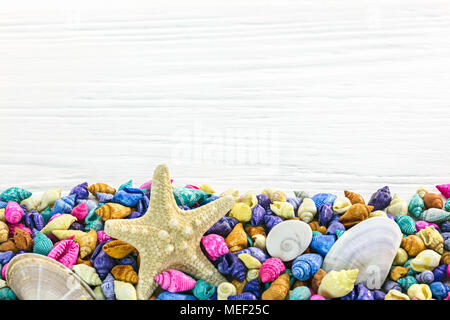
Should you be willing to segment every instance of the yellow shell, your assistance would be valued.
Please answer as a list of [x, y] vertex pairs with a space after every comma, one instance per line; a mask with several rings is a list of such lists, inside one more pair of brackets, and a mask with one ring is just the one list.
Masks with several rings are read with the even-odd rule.
[[131, 283], [133, 284], [137, 284], [138, 282], [138, 276], [131, 265], [116, 265], [111, 271], [112, 274], [116, 280], [118, 280]]
[[129, 207], [124, 206], [118, 203], [111, 203], [111, 202], [103, 205], [94, 212], [101, 217], [103, 221], [106, 221], [110, 219], [122, 219], [128, 216], [131, 212], [131, 208]]
[[28, 211], [33, 210], [37, 210], [37, 209], [40, 204], [40, 199], [38, 199], [30, 197], [30, 198], [25, 199], [22, 201], [20, 203], [21, 206], [25, 206], [26, 207]]
[[42, 211], [49, 206], [53, 205], [57, 199], [61, 198], [61, 190], [62, 189], [59, 188], [55, 189], [47, 190], [41, 197], [39, 206], [37, 207], [37, 211], [41, 212]]
[[253, 242], [253, 246], [258, 248], [264, 251], [266, 248], [266, 237], [260, 234], [257, 234], [252, 237]]
[[81, 258], [84, 258], [92, 253], [95, 249], [97, 245], [97, 234], [95, 230], [91, 230], [86, 234], [84, 235], [77, 241], [80, 247], [80, 249], [79, 253]]
[[106, 300], [106, 298], [103, 293], [101, 287], [102, 286], [96, 286], [93, 290], [97, 300]]
[[380, 210], [378, 210], [370, 212], [368, 218], [379, 217], [379, 216], [383, 217], [387, 217], [386, 213], [384, 211]]
[[236, 295], [237, 291], [236, 287], [231, 283], [229, 282], [221, 282], [217, 288], [217, 300], [227, 300], [229, 295]]
[[115, 194], [117, 190], [104, 183], [95, 183], [95, 184], [88, 186], [87, 190], [92, 194], [93, 194], [95, 197], [97, 192], [104, 193]]
[[85, 282], [89, 285], [92, 286], [97, 286], [102, 284], [102, 282], [99, 276], [96, 271], [96, 269], [85, 264], [77, 264], [73, 266], [72, 270]]
[[261, 267], [261, 263], [260, 261], [249, 254], [243, 253], [244, 254], [239, 254], [238, 257], [245, 265], [248, 269], [258, 269]]
[[398, 265], [402, 266], [405, 264], [408, 259], [408, 253], [403, 248], [399, 248], [393, 262], [393, 265]]
[[307, 223], [311, 222], [316, 214], [317, 213], [317, 209], [314, 201], [310, 198], [304, 198], [298, 210], [298, 217], [303, 221]]
[[359, 270], [357, 269], [353, 269], [351, 270], [347, 270], [337, 271], [333, 270], [326, 274], [321, 283], [319, 287], [318, 294], [326, 298], [336, 298], [345, 296], [353, 290], [354, 286]]
[[255, 207], [258, 203], [258, 201], [256, 195], [253, 191], [248, 191], [250, 192], [247, 192], [240, 197], [240, 202], [247, 204], [250, 208], [251, 208]]
[[393, 268], [392, 268], [390, 272], [390, 276], [391, 280], [396, 281], [401, 278], [405, 276], [409, 271], [410, 269], [409, 267], [397, 266]]
[[228, 247], [231, 252], [235, 252], [243, 249], [247, 247], [248, 243], [247, 236], [243, 228], [243, 227], [242, 223], [238, 223], [228, 235], [225, 239], [225, 241]]
[[215, 192], [215, 190], [208, 184], [203, 184], [199, 187], [201, 189], [199, 190], [205, 191], [203, 192], [214, 194]]
[[229, 188], [220, 194], [220, 197], [231, 196], [235, 201], [239, 201], [240, 196], [239, 195], [239, 191], [231, 188]]
[[294, 207], [288, 202], [284, 202], [274, 201], [273, 204], [270, 204], [270, 209], [277, 215], [281, 217], [287, 219], [296, 217], [295, 216], [294, 211]]
[[400, 215], [406, 215], [408, 212], [408, 205], [405, 201], [400, 198], [398, 194], [394, 194], [394, 195], [388, 207], [387, 208], [387, 213], [388, 213], [395, 216]]
[[69, 229], [70, 225], [77, 220], [77, 218], [69, 214], [62, 214], [62, 215], [55, 218], [46, 225], [41, 231], [42, 233], [46, 235], [51, 233], [55, 230], [65, 230]]
[[428, 249], [421, 252], [412, 260], [410, 264], [413, 269], [418, 272], [421, 272], [425, 270], [432, 270], [438, 266], [441, 258], [441, 255], [434, 251], [429, 249]]
[[253, 280], [258, 278], [259, 276], [259, 269], [250, 269], [247, 271], [246, 278], [247, 282], [249, 282]]
[[5, 222], [1, 221], [0, 222], [0, 243], [2, 243], [8, 240], [9, 232], [9, 228], [8, 226]]
[[0, 221], [7, 223], [5, 222], [7, 222], [5, 216], [5, 208], [1, 208], [3, 209], [0, 209]]
[[401, 243], [401, 247], [405, 249], [409, 256], [413, 257], [417, 255], [421, 252], [426, 249], [426, 247], [422, 239], [419, 237], [415, 235], [410, 235], [402, 239]]
[[53, 230], [52, 233], [55, 236], [60, 240], [63, 240], [69, 238], [69, 237], [74, 236], [74, 239], [72, 239], [76, 242], [79, 242], [80, 239], [88, 233], [78, 230]]
[[400, 292], [400, 291], [393, 289], [394, 290], [390, 290], [386, 295], [384, 300], [410, 300], [409, 296]]
[[432, 300], [432, 293], [429, 286], [426, 284], [412, 284], [408, 289], [407, 293], [410, 298], [416, 298], [419, 300]]
[[251, 208], [248, 204], [240, 202], [236, 202], [231, 209], [229, 215], [232, 218], [236, 219], [240, 222], [247, 222], [251, 220], [252, 214]]
[[269, 288], [263, 292], [261, 296], [262, 300], [284, 300], [286, 297], [290, 287], [290, 278], [289, 273], [286, 272], [281, 275], [271, 283]]
[[0, 280], [0, 289], [8, 286], [7, 285], [7, 284], [5, 280]]
[[419, 231], [419, 235], [422, 239], [424, 242], [426, 247], [435, 251], [440, 254], [443, 254], [444, 248], [444, 240], [442, 236], [433, 226], [429, 226]]
[[234, 285], [236, 289], [236, 294], [241, 294], [243, 291], [243, 289], [245, 285], [247, 282], [246, 280], [242, 281], [242, 282], [237, 279], [233, 279], [232, 282], [233, 286]]
[[422, 199], [429, 191], [425, 188], [422, 186], [421, 186], [417, 189], [416, 193], [419, 194], [419, 195]]
[[129, 254], [134, 251], [135, 248], [129, 244], [123, 241], [119, 240], [114, 240], [104, 244], [102, 248], [105, 253], [112, 257], [117, 259], [121, 259], [128, 255]]
[[342, 214], [346, 212], [351, 206], [352, 205], [351, 200], [344, 196], [341, 196], [336, 198], [333, 204], [333, 211], [337, 214]]
[[137, 300], [137, 293], [135, 287], [131, 284], [126, 282], [115, 280], [114, 281], [114, 293], [115, 291], [116, 300]]
[[272, 203], [279, 201], [277, 202], [286, 202], [287, 198], [286, 194], [282, 191], [277, 190], [270, 194], [269, 198]]

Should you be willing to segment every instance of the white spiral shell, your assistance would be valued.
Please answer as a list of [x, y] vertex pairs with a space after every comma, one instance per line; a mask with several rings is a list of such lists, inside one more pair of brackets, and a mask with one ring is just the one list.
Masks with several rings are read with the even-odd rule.
[[304, 198], [298, 210], [298, 217], [303, 221], [307, 223], [311, 222], [318, 211], [314, 202], [311, 198]]
[[333, 208], [334, 214], [339, 215], [343, 214], [350, 208], [352, 204], [350, 200], [347, 197], [343, 196], [341, 197], [336, 198], [333, 204]]

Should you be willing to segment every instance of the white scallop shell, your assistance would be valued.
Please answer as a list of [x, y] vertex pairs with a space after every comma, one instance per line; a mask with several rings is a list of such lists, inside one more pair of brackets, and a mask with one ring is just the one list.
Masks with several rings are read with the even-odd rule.
[[272, 228], [266, 238], [266, 247], [268, 252], [272, 257], [276, 257], [284, 261], [289, 261], [294, 259], [303, 253], [307, 248], [311, 242], [312, 238], [312, 231], [310, 226], [303, 221], [295, 220], [287, 220], [282, 222], [281, 222]]
[[359, 223], [344, 233], [336, 242], [326, 256], [323, 263], [322, 269], [327, 272], [353, 269], [358, 269], [359, 271], [356, 283], [362, 283], [370, 289], [379, 289], [385, 280], [398, 250], [402, 239], [402, 233], [399, 227], [393, 220], [383, 217], [375, 217]]
[[93, 291], [73, 272], [60, 263], [55, 260], [42, 255], [31, 253], [25, 253], [16, 256], [9, 262], [6, 272], [6, 280], [10, 288], [17, 296], [21, 300], [95, 300], [96, 297]]

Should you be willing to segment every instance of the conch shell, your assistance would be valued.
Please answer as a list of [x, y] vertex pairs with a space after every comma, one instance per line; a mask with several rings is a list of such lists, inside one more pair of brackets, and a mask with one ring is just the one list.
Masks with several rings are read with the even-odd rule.
[[402, 200], [398, 194], [394, 194], [393, 198], [387, 208], [387, 213], [388, 213], [395, 216], [400, 215], [406, 215], [408, 212], [408, 205], [406, 201]]
[[450, 184], [442, 184], [440, 185], [436, 185], [436, 187], [441, 193], [445, 198], [450, 198]]
[[289, 290], [290, 284], [290, 278], [288, 273], [286, 272], [273, 281], [268, 289], [263, 292], [262, 296], [262, 300], [284, 300], [286, 297]]
[[298, 210], [298, 217], [302, 220], [308, 223], [312, 221], [317, 212], [317, 208], [314, 202], [311, 198], [304, 198]]
[[351, 204], [356, 204], [360, 203], [361, 204], [365, 204], [364, 198], [359, 194], [346, 190], [344, 191], [345, 197], [347, 197], [351, 202]]
[[395, 289], [391, 290], [386, 294], [384, 301], [385, 300], [410, 300], [409, 296]]
[[217, 300], [227, 300], [229, 295], [236, 295], [237, 291], [235, 286], [232, 283], [228, 282], [221, 282], [217, 288]]
[[441, 259], [441, 255], [434, 251], [429, 249], [428, 249], [421, 252], [412, 260], [411, 261], [411, 267], [416, 271], [421, 272], [425, 270], [432, 270], [438, 266]]
[[2, 243], [8, 240], [9, 231], [9, 227], [8, 226], [5, 222], [1, 221], [0, 222], [0, 243]]
[[426, 248], [425, 244], [421, 238], [415, 235], [411, 235], [402, 239], [401, 244], [402, 248], [405, 249], [409, 256], [414, 257], [418, 255], [421, 252], [426, 249]]
[[270, 204], [270, 209], [277, 215], [285, 219], [294, 218], [295, 216], [294, 212], [294, 208], [291, 203], [287, 202], [274, 201], [273, 204]]
[[96, 214], [101, 217], [103, 221], [106, 221], [110, 219], [122, 219], [126, 217], [131, 214], [131, 209], [130, 207], [126, 207], [120, 204], [116, 203], [106, 203], [95, 211]]
[[102, 250], [108, 255], [113, 258], [120, 259], [124, 258], [126, 256], [135, 250], [135, 248], [126, 242], [119, 240], [113, 240], [103, 245]]
[[102, 284], [102, 282], [100, 278], [95, 269], [95, 268], [88, 266], [84, 264], [77, 264], [72, 267], [72, 270], [84, 281], [89, 285], [92, 286], [98, 286]]
[[33, 246], [33, 241], [29, 233], [19, 228], [15, 228], [14, 238], [14, 242], [16, 246], [19, 250], [31, 251], [31, 250]]
[[349, 227], [353, 226], [368, 218], [369, 214], [373, 209], [375, 207], [358, 203], [357, 204], [353, 204], [339, 220], [344, 226]]
[[114, 194], [116, 193], [116, 189], [111, 187], [108, 185], [104, 183], [96, 183], [87, 187], [88, 191], [95, 196], [96, 196], [97, 192], [103, 193]]
[[285, 271], [285, 267], [283, 263], [280, 259], [276, 258], [270, 258], [266, 260], [265, 260], [261, 267], [259, 271], [261, 280], [263, 282], [270, 282], [276, 279], [281, 273]]
[[419, 300], [432, 300], [432, 293], [429, 286], [426, 284], [413, 284], [408, 288], [407, 292], [408, 296], [412, 299], [415, 298]]
[[80, 246], [80, 258], [84, 258], [89, 255], [95, 250], [97, 243], [97, 235], [96, 231], [92, 230], [91, 229], [88, 233], [83, 236], [77, 241]]
[[37, 207], [37, 211], [41, 212], [42, 211], [49, 206], [53, 205], [57, 199], [61, 198], [61, 190], [62, 189], [59, 188], [55, 189], [47, 190], [41, 197], [39, 206]]
[[131, 265], [116, 265], [111, 271], [115, 279], [133, 284], [137, 284], [138, 282], [138, 276]]
[[430, 193], [430, 191], [428, 194], [427, 192], [423, 198], [424, 203], [427, 209], [428, 208], [435, 208], [442, 209], [443, 205], [443, 201], [439, 195], [434, 193]]
[[448, 220], [450, 220], [450, 212], [440, 209], [435, 208], [431, 208], [429, 209], [424, 211], [417, 217], [421, 220], [425, 221], [439, 224], [444, 222]]
[[266, 245], [268, 253], [273, 257], [281, 259], [283, 261], [289, 261], [294, 259], [303, 253], [307, 249], [311, 242], [312, 238], [312, 230], [305, 222], [297, 220], [288, 220], [280, 223], [273, 227], [269, 233], [266, 240]]
[[9, 202], [8, 202], [6, 207], [5, 210], [5, 217], [8, 222], [12, 224], [16, 224], [20, 222], [21, 219], [24, 214], [24, 210], [22, 209], [18, 203], [11, 201]]
[[253, 242], [253, 246], [263, 250], [266, 250], [266, 235], [263, 227], [259, 226], [253, 227], [255, 226], [247, 226], [245, 229], [247, 233], [251, 238]]
[[55, 230], [65, 230], [69, 229], [70, 225], [77, 220], [76, 217], [73, 216], [69, 214], [63, 214], [59, 216], [50, 221], [50, 222], [40, 231], [46, 235], [51, 233]]
[[235, 252], [243, 249], [247, 247], [248, 243], [247, 236], [243, 228], [243, 227], [242, 223], [238, 223], [233, 229], [230, 233], [225, 239], [226, 243], [228, 247], [231, 252]]
[[444, 240], [441, 234], [433, 227], [426, 227], [426, 228], [419, 231], [419, 234], [423, 241], [426, 247], [435, 251], [440, 254], [442, 254], [444, 250]]
[[350, 208], [352, 204], [349, 198], [340, 196], [342, 197], [337, 197], [333, 204], [333, 209], [334, 213], [339, 215], [344, 213]]
[[318, 294], [326, 298], [337, 298], [342, 297], [346, 295], [352, 291], [359, 272], [358, 269], [353, 269], [351, 270], [347, 270], [335, 271], [333, 270], [326, 274], [322, 281], [318, 291]]
[[235, 202], [229, 213], [229, 217], [233, 218], [241, 222], [249, 222], [252, 216], [252, 212], [251, 208], [248, 204], [241, 202]]
[[202, 237], [201, 242], [206, 253], [209, 258], [214, 261], [219, 257], [229, 252], [229, 250], [225, 241], [223, 237], [219, 235], [215, 234], [210, 234]]

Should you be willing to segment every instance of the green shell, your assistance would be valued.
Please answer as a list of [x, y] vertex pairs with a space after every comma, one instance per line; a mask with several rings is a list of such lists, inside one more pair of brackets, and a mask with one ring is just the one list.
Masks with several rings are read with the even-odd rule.
[[33, 252], [39, 254], [47, 256], [49, 253], [53, 248], [53, 244], [51, 240], [45, 235], [41, 232], [38, 232], [34, 240]]
[[210, 197], [213, 194], [207, 193], [199, 189], [193, 189], [182, 187], [177, 187], [173, 189], [173, 194], [176, 201], [177, 205], [182, 205], [186, 206], [191, 207], [196, 203], [200, 201], [202, 201]]
[[444, 207], [445, 210], [450, 212], [450, 198], [448, 199], [447, 200], [445, 204]]
[[317, 231], [312, 231], [312, 237], [318, 236], [323, 234]]
[[342, 234], [346, 231], [342, 230], [336, 230], [336, 235], [338, 239], [340, 236], [342, 236]]
[[8, 287], [5, 287], [0, 289], [0, 300], [17, 300], [17, 297], [13, 291]]
[[311, 293], [309, 288], [305, 286], [300, 286], [295, 288], [294, 288], [289, 296], [289, 300], [309, 300], [311, 296]]
[[406, 275], [407, 276], [415, 276], [417, 273], [411, 266], [410, 264], [411, 262], [414, 258], [410, 258], [412, 259], [407, 260], [405, 263], [403, 267], [407, 268], [411, 268], [410, 269]]
[[8, 202], [10, 201], [14, 201], [18, 203], [30, 197], [31, 197], [32, 193], [22, 188], [15, 187], [11, 187], [3, 192], [0, 196], [0, 201]]
[[409, 203], [408, 208], [409, 213], [416, 218], [420, 216], [420, 215], [424, 209], [425, 206], [423, 201], [419, 194], [415, 194]]
[[104, 204], [99, 204], [96, 208], [92, 209], [85, 219], [85, 231], [88, 232], [91, 230], [98, 231], [102, 230], [104, 224], [100, 216], [98, 216], [95, 212], [95, 211]]
[[416, 284], [418, 284], [418, 282], [414, 276], [409, 275], [409, 276], [404, 277], [397, 280], [397, 281], [400, 285], [404, 291], [404, 292], [408, 292], [407, 291], [411, 285]]
[[131, 188], [132, 186], [132, 180], [130, 180], [120, 186], [118, 189], [119, 190], [121, 190], [125, 188]]
[[396, 221], [401, 230], [403, 234], [410, 235], [411, 235], [417, 232], [414, 219], [409, 216], [403, 215], [399, 215], [396, 217]]
[[212, 297], [215, 293], [216, 289], [214, 285], [210, 284], [203, 280], [198, 280], [196, 283], [195, 287], [193, 289], [193, 294], [197, 299], [202, 300], [206, 300]]
[[45, 225], [47, 224], [49, 220], [52, 216], [52, 211], [49, 206], [46, 208], [40, 213], [41, 215], [44, 219]]

